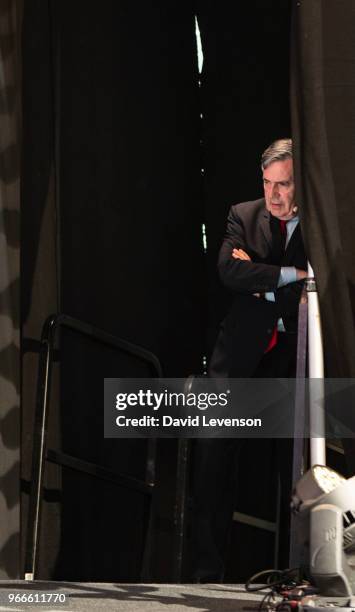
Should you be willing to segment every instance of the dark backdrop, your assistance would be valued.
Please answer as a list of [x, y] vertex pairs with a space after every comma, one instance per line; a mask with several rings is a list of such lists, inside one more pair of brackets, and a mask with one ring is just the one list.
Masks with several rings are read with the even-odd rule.
[[328, 376], [339, 377], [355, 377], [355, 333], [354, 329], [355, 295], [354, 238], [355, 232], [353, 174], [355, 150], [355, 42], [353, 34], [355, 25], [355, 5], [344, 0], [334, 3], [325, 3], [312, 0], [305, 2], [295, 3], [293, 37], [292, 87], [292, 114], [296, 148], [296, 174], [297, 188], [303, 203], [301, 214], [301, 223], [309, 254], [317, 278], [323, 328], [325, 361]]
[[[215, 261], [230, 204], [261, 195], [259, 154], [274, 139], [290, 135], [289, 98], [291, 0], [276, 0], [272, 3], [192, 1], [117, 2], [28, 0], [25, 6], [23, 49], [24, 69], [23, 92], [24, 125], [22, 207], [22, 315], [24, 337], [38, 338], [42, 321], [50, 311], [58, 309], [150, 349], [160, 358], [166, 376], [182, 376], [202, 371], [203, 356], [210, 353], [220, 319], [228, 302], [215, 276]], [[45, 519], [42, 532], [41, 577], [83, 580], [138, 580], [147, 512], [144, 498], [129, 491], [87, 480], [84, 476], [53, 468], [47, 480]], [[68, 452], [136, 477], [143, 477], [147, 445], [141, 441], [116, 442], [101, 439], [102, 376], [136, 376], [146, 372], [139, 363], [102, 351], [68, 333], [60, 341], [62, 367], [52, 412], [52, 443]], [[158, 490], [154, 522], [153, 579], [170, 580], [172, 575], [172, 542], [176, 456], [175, 440], [158, 444]], [[35, 359], [23, 361], [23, 471], [24, 491], [29, 478]], [[273, 520], [275, 483], [270, 448], [262, 448], [264, 490], [237, 508], [241, 512], [253, 512], [266, 520]], [[258, 546], [242, 558], [240, 551], [230, 557], [230, 579], [238, 579], [273, 562], [269, 533], [262, 543], [259, 533]], [[204, 55], [203, 73], [198, 75], [194, 15], [198, 16]], [[251, 446], [243, 459], [248, 470], [261, 478]], [[245, 552], [253, 537], [246, 530], [234, 540]], [[203, 253], [201, 224], [207, 225], [208, 256]], [[295, 138], [301, 143], [306, 129], [294, 122]], [[255, 560], [260, 545], [266, 552], [258, 567]], [[296, 32], [302, 36], [303, 24], [296, 23]]]

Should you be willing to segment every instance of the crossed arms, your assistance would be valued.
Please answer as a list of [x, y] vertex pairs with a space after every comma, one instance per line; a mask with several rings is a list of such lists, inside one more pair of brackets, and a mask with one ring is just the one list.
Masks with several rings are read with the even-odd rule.
[[251, 293], [249, 294], [274, 292], [281, 287], [289, 283], [293, 283], [304, 279], [307, 275], [306, 271], [291, 267], [283, 268], [277, 265], [254, 262], [248, 253], [245, 238], [245, 232], [242, 219], [231, 209], [228, 218], [226, 235], [221, 248], [218, 263], [218, 267], [221, 279], [224, 285], [233, 292]]

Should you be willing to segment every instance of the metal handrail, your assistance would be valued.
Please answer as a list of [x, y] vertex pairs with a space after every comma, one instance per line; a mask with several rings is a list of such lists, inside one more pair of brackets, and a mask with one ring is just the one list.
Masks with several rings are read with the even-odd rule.
[[151, 456], [148, 459], [146, 484], [136, 479], [114, 473], [99, 466], [62, 453], [51, 451], [46, 455], [46, 446], [53, 357], [56, 334], [59, 327], [64, 327], [72, 329], [97, 341], [139, 358], [151, 367], [153, 375], [160, 378], [163, 374], [159, 360], [153, 353], [139, 346], [117, 337], [87, 323], [64, 314], [52, 314], [46, 320], [43, 326], [40, 345], [36, 400], [36, 408], [32, 460], [32, 474], [28, 516], [28, 526], [25, 559], [25, 580], [34, 580], [36, 576], [39, 553], [39, 541], [41, 514], [41, 502], [43, 486], [45, 463], [46, 459], [74, 469], [80, 470], [97, 477], [112, 481], [122, 485], [132, 487], [144, 493], [149, 493], [154, 485]]

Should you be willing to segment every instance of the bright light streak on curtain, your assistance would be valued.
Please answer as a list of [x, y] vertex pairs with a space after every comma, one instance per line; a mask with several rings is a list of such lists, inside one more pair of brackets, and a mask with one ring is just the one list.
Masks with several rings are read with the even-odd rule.
[[199, 27], [197, 18], [195, 15], [195, 25], [196, 39], [197, 45], [198, 65], [199, 73], [201, 74], [203, 66], [203, 53], [201, 39]]

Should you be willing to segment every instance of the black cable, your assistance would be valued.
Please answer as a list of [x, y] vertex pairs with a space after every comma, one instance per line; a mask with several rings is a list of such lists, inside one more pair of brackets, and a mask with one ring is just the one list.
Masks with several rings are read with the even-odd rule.
[[[256, 574], [249, 578], [245, 585], [246, 592], [256, 592], [269, 587], [269, 588], [278, 592], [282, 590], [294, 588], [304, 582], [300, 578], [299, 568], [293, 568], [291, 569], [281, 570], [273, 569], [265, 570]], [[256, 585], [252, 584], [264, 578], [265, 577], [267, 579]]]
[[[283, 596], [283, 600], [274, 607], [276, 612], [292, 612], [292, 607], [289, 597], [294, 589], [299, 588], [309, 590], [310, 587], [308, 582], [303, 579], [301, 568], [292, 568], [290, 569], [281, 570], [273, 569], [265, 570], [254, 575], [246, 582], [245, 586], [246, 592], [257, 592], [265, 589], [269, 589], [261, 601], [258, 608], [258, 612], [262, 612], [264, 609], [269, 610], [271, 602], [274, 601], [277, 595]], [[295, 593], [292, 597], [297, 599], [301, 596]]]

